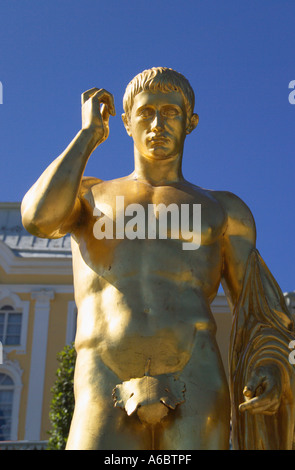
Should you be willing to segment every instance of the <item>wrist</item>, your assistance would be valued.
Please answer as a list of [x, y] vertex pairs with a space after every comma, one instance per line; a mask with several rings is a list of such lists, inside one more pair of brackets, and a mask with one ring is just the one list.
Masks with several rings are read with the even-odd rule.
[[91, 152], [99, 145], [102, 140], [102, 139], [97, 136], [95, 132], [91, 127], [87, 127], [80, 130], [78, 134], [78, 139], [86, 145], [86, 146], [89, 150]]

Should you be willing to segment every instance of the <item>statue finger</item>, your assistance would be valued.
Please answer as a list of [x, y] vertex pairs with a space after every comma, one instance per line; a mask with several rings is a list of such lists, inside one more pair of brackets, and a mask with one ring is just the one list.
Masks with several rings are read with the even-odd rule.
[[278, 407], [278, 401], [275, 397], [271, 397], [267, 394], [262, 394], [264, 395], [257, 396], [239, 405], [239, 410], [242, 412], [248, 411], [253, 414], [261, 413], [266, 414], [273, 414], [277, 411]]
[[99, 89], [95, 87], [88, 90], [83, 93], [82, 92], [81, 99], [81, 103], [82, 105], [97, 92], [99, 91]]
[[95, 99], [96, 97], [99, 101], [99, 102], [104, 104], [105, 105], [106, 105], [108, 113], [113, 116], [117, 115], [116, 114], [114, 102], [114, 98], [112, 94], [107, 91], [103, 89], [100, 89], [95, 95]]
[[246, 384], [246, 385], [243, 390], [243, 394], [246, 399], [247, 400], [248, 400], [256, 396], [261, 395], [261, 394], [263, 390], [263, 380], [260, 376], [255, 373], [250, 377], [250, 378]]

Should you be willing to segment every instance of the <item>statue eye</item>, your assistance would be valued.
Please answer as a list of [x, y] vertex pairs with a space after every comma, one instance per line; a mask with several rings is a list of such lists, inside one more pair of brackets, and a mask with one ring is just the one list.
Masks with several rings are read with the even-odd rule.
[[147, 118], [152, 116], [153, 114], [153, 110], [150, 108], [144, 108], [138, 113], [139, 117], [143, 118]]
[[167, 107], [162, 110], [163, 115], [169, 117], [173, 117], [179, 115], [179, 112], [177, 108], [173, 107]]

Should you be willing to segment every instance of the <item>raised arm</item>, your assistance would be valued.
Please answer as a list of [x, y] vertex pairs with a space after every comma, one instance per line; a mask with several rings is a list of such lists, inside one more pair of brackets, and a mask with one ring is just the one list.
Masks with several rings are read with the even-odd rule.
[[22, 202], [21, 209], [23, 226], [33, 235], [44, 238], [59, 238], [72, 230], [80, 214], [81, 206], [79, 192], [83, 175], [88, 159], [97, 146], [106, 140], [109, 134], [109, 115], [115, 115], [113, 96], [104, 89], [93, 88], [82, 94], [82, 125], [81, 129], [63, 153], [53, 161], [27, 193]]

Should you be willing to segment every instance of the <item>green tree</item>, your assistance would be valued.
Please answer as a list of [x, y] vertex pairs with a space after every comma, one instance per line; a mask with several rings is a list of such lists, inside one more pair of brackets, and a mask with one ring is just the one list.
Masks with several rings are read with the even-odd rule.
[[69, 431], [74, 408], [74, 397], [73, 386], [74, 372], [76, 357], [76, 352], [73, 344], [67, 346], [57, 355], [57, 359], [60, 365], [57, 370], [55, 383], [51, 390], [53, 396], [50, 407], [50, 413], [51, 429], [49, 432], [50, 437], [48, 443], [48, 450], [64, 450], [65, 448]]

